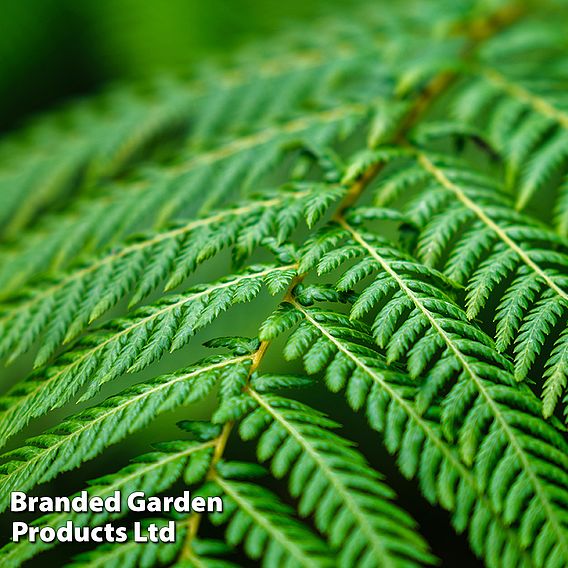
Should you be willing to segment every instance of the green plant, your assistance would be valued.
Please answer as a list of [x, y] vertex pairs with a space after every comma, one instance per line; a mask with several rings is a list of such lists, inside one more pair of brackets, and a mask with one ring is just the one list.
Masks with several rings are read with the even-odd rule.
[[[2, 147], [3, 244], [0, 249], [0, 355], [13, 362], [34, 351], [34, 370], [0, 398], [0, 439], [5, 444], [38, 418], [53, 416], [52, 426], [42, 434], [15, 443], [0, 465], [0, 509], [7, 509], [10, 491], [28, 491], [80, 466], [175, 408], [191, 417], [197, 403], [214, 406], [207, 421], [183, 420], [179, 440], [163, 442], [125, 467], [88, 485], [90, 495], [108, 496], [117, 490], [159, 494], [185, 483], [205, 495], [224, 495], [226, 509], [209, 520], [227, 528], [203, 539], [202, 515], [177, 516], [177, 543], [105, 545], [78, 556], [72, 565], [127, 565], [232, 566], [236, 549], [267, 566], [415, 566], [436, 562], [416, 524], [379, 473], [348, 438], [378, 438], [405, 477], [416, 481], [425, 500], [448, 510], [454, 530], [466, 533], [473, 552], [489, 566], [568, 566], [568, 449], [563, 422], [568, 366], [567, 128], [565, 7], [560, 2], [542, 6], [497, 1], [400, 3], [382, 9], [372, 6], [322, 24], [307, 34], [287, 34], [267, 48], [244, 50], [230, 70], [207, 68], [190, 81], [173, 81], [130, 92], [122, 89], [40, 121]], [[326, 388], [367, 417], [368, 429], [339, 436], [337, 419], [316, 409]], [[38, 518], [36, 525], [100, 525], [117, 516], [110, 513], [60, 513]], [[17, 566], [55, 544], [22, 542], [6, 544], [0, 551], [1, 566]], [[222, 314], [250, 301], [258, 337], [246, 338]], [[178, 349], [193, 362], [156, 377], [151, 365]], [[146, 368], [146, 377], [104, 399], [99, 390]], [[195, 338], [214, 328], [205, 345], [214, 353], [197, 362]], [[57, 409], [77, 398], [85, 407], [63, 419]], [[238, 453], [254, 440], [257, 460], [243, 462]], [[256, 462], [265, 463], [277, 482], [259, 479], [265, 472]], [[299, 359], [304, 369], [284, 363]], [[228, 255], [234, 268], [225, 275]]]

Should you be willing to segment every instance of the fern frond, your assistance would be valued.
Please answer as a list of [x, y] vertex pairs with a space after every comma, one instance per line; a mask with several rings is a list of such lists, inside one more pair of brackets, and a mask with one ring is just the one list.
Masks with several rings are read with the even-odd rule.
[[345, 395], [353, 410], [365, 409], [370, 426], [383, 434], [385, 444], [389, 452], [398, 455], [398, 467], [407, 478], [417, 477], [423, 494], [432, 503], [438, 503], [453, 513], [453, 524], [458, 533], [468, 529], [470, 543], [474, 552], [485, 559], [489, 566], [528, 566], [533, 564], [526, 549], [533, 541], [519, 533], [518, 528], [507, 519], [501, 506], [487, 495], [485, 487], [468, 465], [464, 464], [454, 442], [446, 438], [440, 425], [440, 411], [433, 405], [425, 412], [420, 412], [416, 404], [416, 383], [405, 374], [386, 364], [385, 358], [372, 347], [374, 342], [371, 332], [362, 322], [352, 322], [345, 314], [311, 305], [315, 302], [334, 302], [341, 298], [333, 290], [309, 287], [297, 292], [297, 297], [284, 304], [264, 323], [261, 337], [269, 339], [296, 327], [289, 338], [284, 352], [287, 359], [302, 357], [307, 372], [311, 374], [323, 372], [328, 388], [334, 392], [345, 390]]
[[118, 177], [127, 171], [133, 164], [151, 156], [157, 147], [167, 145], [182, 137], [188, 125], [186, 118], [193, 95], [189, 89], [170, 82], [167, 88], [154, 87], [149, 94], [123, 88], [106, 93], [101, 99], [71, 105], [55, 114], [41, 119], [0, 149], [0, 183], [3, 205], [0, 216], [0, 235], [10, 237], [26, 226], [45, 210], [61, 205], [64, 199], [104, 180]]
[[[402, 510], [381, 475], [354, 446], [376, 430], [404, 476], [415, 481], [426, 500], [447, 510], [456, 531], [466, 533], [473, 552], [491, 568], [558, 568], [568, 565], [568, 446], [563, 426], [552, 414], [568, 383], [568, 296], [565, 181], [568, 156], [565, 38], [562, 0], [550, 0], [545, 6], [508, 0], [470, 1], [440, 0], [419, 5], [400, 1], [379, 12], [372, 5], [237, 55], [229, 69], [206, 64], [189, 79], [124, 90], [61, 111], [0, 148], [0, 294], [0, 357], [26, 365], [25, 353], [38, 348], [34, 371], [0, 398], [0, 446], [30, 423], [73, 400], [86, 401], [110, 381], [143, 369], [181, 347], [234, 306], [258, 298], [263, 290], [281, 296], [268, 316], [258, 338], [220, 337], [204, 344], [224, 353], [127, 388], [117, 385], [118, 394], [63, 419], [48, 415], [54, 425], [0, 456], [0, 510], [6, 510], [11, 490], [30, 491], [86, 463], [169, 412], [203, 401], [208, 423], [181, 422], [190, 439], [164, 443], [124, 468], [96, 480], [87, 493], [101, 496], [138, 490], [155, 496], [179, 483], [204, 483], [198, 493], [224, 497], [224, 511], [207, 517], [195, 514], [142, 522], [175, 522], [178, 533], [175, 544], [101, 546], [77, 557], [72, 566], [163, 565], [228, 568], [245, 553], [251, 566], [417, 566], [435, 561], [411, 516]], [[339, 423], [316, 408], [324, 383], [355, 411], [363, 410], [370, 426], [339, 437]], [[93, 526], [119, 519], [122, 513], [73, 513], [42, 515], [33, 526], [72, 523]], [[55, 544], [19, 542], [0, 548], [1, 563], [16, 567]], [[197, 269], [217, 271], [230, 255], [233, 275], [176, 292]], [[242, 441], [256, 440], [256, 462], [269, 462], [273, 476], [266, 485], [257, 479], [267, 471], [255, 463], [226, 461], [246, 450]], [[311, 408], [276, 391], [307, 386]], [[301, 359], [306, 375], [283, 375], [281, 354], [285, 360]], [[95, 321], [122, 305], [121, 316], [94, 328]], [[550, 204], [558, 234], [532, 216], [547, 217]], [[530, 388], [541, 376], [544, 405]], [[286, 333], [283, 349], [275, 340]]]
[[554, 212], [556, 226], [557, 226], [558, 233], [564, 237], [568, 237], [568, 175], [563, 178], [563, 179], [558, 190], [558, 196]]
[[295, 274], [294, 266], [258, 266], [250, 267], [240, 274], [222, 279], [214, 283], [195, 287], [182, 294], [165, 296], [157, 302], [139, 309], [126, 317], [110, 321], [92, 333], [83, 337], [68, 351], [64, 353], [51, 365], [30, 375], [27, 379], [15, 385], [0, 400], [0, 439], [4, 444], [8, 438], [19, 431], [32, 419], [64, 404], [77, 394], [84, 385], [89, 385], [80, 400], [85, 400], [94, 395], [103, 384], [125, 373], [137, 372], [163, 356], [184, 346], [195, 333], [233, 305], [251, 301], [259, 294], [264, 283], [272, 294], [276, 294], [287, 286]]
[[13, 301], [5, 301], [0, 309], [0, 358], [10, 353], [9, 361], [13, 361], [40, 338], [43, 342], [35, 362], [36, 367], [44, 364], [62, 344], [75, 338], [88, 324], [102, 315], [127, 295], [131, 294], [130, 305], [136, 304], [164, 281], [166, 290], [174, 288], [184, 281], [200, 264], [227, 248], [231, 248], [235, 259], [241, 261], [252, 253], [264, 239], [275, 236], [278, 244], [284, 243], [303, 217], [311, 227], [334, 200], [341, 196], [343, 189], [315, 183], [311, 184], [296, 184], [277, 191], [264, 193], [256, 199], [197, 220], [190, 221], [165, 231], [140, 235], [131, 242], [114, 249], [106, 255], [85, 261], [74, 270], [54, 276], [23, 291]]
[[[560, 336], [551, 352], [543, 377], [545, 380], [542, 391], [543, 407], [543, 412], [545, 416], [551, 416], [553, 413], [558, 401], [566, 391], [568, 376], [566, 370], [568, 367], [568, 329], [565, 329]], [[564, 396], [563, 402], [568, 404], [568, 397]]]
[[[3, 205], [0, 215], [0, 235], [4, 224], [7, 234], [12, 235], [44, 210], [65, 205], [62, 199], [71, 192], [93, 193], [112, 180], [141, 170], [145, 160], [153, 158], [156, 163], [165, 149], [171, 154], [175, 143], [178, 148], [203, 151], [237, 134], [242, 136], [305, 114], [307, 100], [312, 106], [317, 100], [321, 110], [327, 103], [344, 102], [346, 97], [359, 94], [351, 78], [358, 73], [376, 88], [378, 79], [384, 82], [384, 72], [377, 64], [378, 46], [376, 42], [378, 25], [374, 16], [366, 19], [371, 29], [363, 30], [335, 21], [321, 21], [318, 32], [309, 36], [287, 33], [268, 52], [266, 46], [240, 49], [229, 66], [216, 66], [211, 63], [203, 69], [196, 69], [192, 79], [159, 81], [136, 87], [120, 87], [90, 100], [75, 103], [36, 121], [28, 128], [0, 147], [0, 199]], [[279, 93], [277, 105], [272, 96], [275, 88]]]
[[[297, 149], [309, 150], [330, 146], [354, 132], [383, 99], [389, 83], [375, 57], [364, 52], [345, 61], [341, 58], [321, 61], [316, 65], [282, 73], [283, 91], [278, 106], [253, 107], [254, 117], [240, 115], [235, 100], [253, 101], [256, 92], [264, 93], [275, 86], [276, 79], [273, 75], [260, 82], [256, 76], [242, 87], [233, 85], [228, 91], [220, 90], [213, 77], [210, 88], [222, 98], [206, 96], [187, 119], [188, 123], [195, 116], [195, 131], [188, 134], [188, 146], [181, 151], [176, 164], [141, 172], [136, 179], [116, 184], [108, 184], [92, 196], [74, 201], [71, 208], [44, 217], [38, 225], [20, 236], [16, 248], [9, 246], [0, 249], [0, 294], [16, 290], [32, 276], [61, 267], [87, 251], [98, 250], [150, 224], [162, 229], [169, 222], [188, 217], [197, 211], [206, 212], [230, 196], [234, 197], [247, 192], [259, 184], [267, 172], [272, 171]], [[362, 72], [374, 96], [368, 99], [368, 90], [350, 92], [349, 100], [338, 101], [344, 84], [350, 90], [349, 78], [353, 72]], [[298, 92], [291, 91], [284, 98], [286, 81], [296, 82], [303, 72], [302, 89]], [[202, 136], [217, 142], [202, 149]], [[196, 137], [199, 153], [190, 148], [192, 136]], [[305, 102], [310, 101], [311, 111], [304, 108]], [[5, 263], [10, 264], [11, 270], [4, 270]], [[69, 234], [76, 235], [72, 242], [68, 238]], [[234, 125], [228, 116], [238, 121]]]
[[[258, 438], [258, 457], [260, 461], [271, 460], [272, 471], [277, 478], [289, 475], [289, 488], [292, 496], [299, 499], [299, 511], [302, 516], [313, 516], [318, 530], [327, 536], [330, 545], [339, 552], [337, 566], [373, 566], [379, 557], [383, 566], [422, 565], [433, 561], [422, 538], [415, 533], [413, 520], [392, 502], [395, 493], [381, 481], [379, 474], [370, 468], [363, 456], [354, 449], [352, 443], [330, 432], [337, 424], [304, 404], [270, 393], [275, 383], [279, 385], [286, 379], [276, 376], [261, 376], [253, 379], [253, 385], [244, 396], [250, 396], [258, 406], [240, 424], [240, 434], [246, 440]], [[293, 387], [295, 382], [290, 380], [288, 386]]]
[[[115, 473], [93, 480], [87, 489], [89, 497], [98, 496], [104, 499], [119, 491], [123, 497], [135, 491], [142, 491], [148, 496], [158, 494], [169, 488], [182, 477], [187, 485], [199, 482], [208, 469], [213, 453], [214, 442], [210, 438], [219, 433], [219, 429], [211, 426], [209, 430], [201, 429], [201, 441], [178, 440], [156, 444], [155, 451], [136, 458], [127, 466]], [[57, 529], [70, 521], [77, 526], [98, 526], [110, 519], [120, 517], [121, 513], [109, 513], [104, 511], [100, 513], [78, 513], [74, 512], [45, 515], [32, 522], [33, 526], [51, 526]], [[7, 568], [14, 568], [29, 560], [42, 552], [55, 546], [56, 542], [37, 541], [33, 543], [23, 540], [17, 543], [12, 542], [0, 549], [0, 563]], [[123, 502], [121, 511], [126, 511], [126, 506]]]
[[[522, 26], [511, 34], [509, 47], [499, 37], [494, 47], [488, 46], [481, 67], [460, 89], [454, 99], [455, 114], [458, 119], [482, 128], [504, 159], [507, 167], [507, 184], [517, 194], [516, 209], [524, 209], [554, 177], [566, 172], [568, 156], [568, 102], [564, 96], [566, 71], [562, 64], [564, 53], [559, 47], [558, 40], [562, 33], [553, 34], [555, 24], [551, 24], [545, 34], [529, 38]], [[556, 216], [557, 226], [561, 224], [562, 208]]]
[[[516, 387], [508, 361], [493, 349], [491, 339], [469, 322], [465, 314], [443, 290], [443, 280], [437, 272], [413, 261], [383, 239], [375, 236], [356, 223], [357, 210], [345, 219], [339, 219], [338, 226], [331, 226], [329, 239], [335, 249], [327, 255], [337, 255], [337, 251], [355, 248], [354, 256], [369, 256], [378, 275], [353, 305], [351, 317], [357, 319], [374, 310], [373, 335], [378, 345], [385, 349], [388, 362], [403, 361], [410, 376], [423, 379], [417, 406], [423, 410], [436, 400], [441, 398], [442, 423], [446, 437], [457, 442], [463, 462], [475, 467], [480, 480], [504, 508], [509, 522], [524, 521], [535, 538], [542, 538], [551, 557], [568, 561], [568, 527], [562, 510], [568, 503], [568, 488], [550, 482], [550, 478], [568, 480], [568, 460], [564, 454], [568, 448], [561, 434], [540, 417], [541, 406], [530, 390]], [[524, 493], [531, 495], [530, 505], [526, 508], [516, 501], [515, 484], [522, 484]], [[323, 254], [318, 266], [321, 274], [332, 270]], [[338, 282], [338, 288], [353, 287], [343, 279]], [[360, 280], [369, 274], [366, 268], [358, 273]], [[510, 472], [509, 478], [501, 478], [503, 467]], [[533, 516], [539, 510], [539, 521]]]
[[256, 560], [261, 560], [264, 567], [278, 566], [315, 568], [334, 565], [333, 557], [326, 544], [305, 525], [294, 518], [292, 509], [257, 482], [251, 483], [242, 479], [257, 477], [263, 471], [254, 464], [228, 462], [218, 464], [212, 483], [207, 489], [207, 493], [224, 496], [224, 509], [222, 513], [213, 513], [210, 518], [216, 524], [227, 524], [226, 539], [231, 546], [242, 545], [247, 555]]
[[497, 185], [479, 174], [443, 163], [443, 156], [438, 161], [420, 153], [419, 164], [435, 178], [436, 185], [420, 194], [415, 207], [410, 207], [409, 216], [420, 229], [417, 251], [418, 258], [430, 265], [441, 267], [449, 277], [466, 286], [466, 308], [469, 319], [479, 317], [481, 311], [493, 305], [497, 349], [503, 352], [513, 345], [515, 360], [515, 377], [521, 381], [527, 377], [538, 356], [546, 355], [543, 344], [553, 338], [550, 355], [545, 359], [544, 413], [546, 417], [552, 414], [566, 382], [566, 369], [552, 353], [558, 353], [566, 348], [566, 336], [563, 331], [568, 311], [568, 280], [564, 274], [568, 265], [568, 243], [541, 224], [515, 211]]
[[193, 538], [189, 549], [186, 548], [186, 556], [180, 561], [176, 562], [173, 566], [176, 568], [239, 568], [240, 565], [231, 560], [221, 557], [229, 555], [232, 549], [221, 541], [197, 539]]
[[252, 355], [221, 356], [205, 360], [200, 364], [135, 385], [93, 407], [84, 410], [62, 422], [41, 435], [27, 440], [24, 445], [3, 455], [0, 470], [0, 510], [4, 510], [8, 504], [10, 491], [15, 490], [25, 491], [81, 464], [97, 455], [108, 446], [117, 442], [129, 434], [142, 428], [160, 414], [171, 409], [200, 400], [209, 394], [215, 385], [226, 377], [229, 381], [240, 375], [247, 376]]
[[[418, 157], [420, 165], [430, 173], [436, 181], [438, 185], [452, 194], [470, 214], [470, 218], [478, 222], [481, 227], [490, 229], [494, 234], [494, 242], [502, 243], [502, 247], [518, 257], [518, 261], [526, 266], [559, 298], [568, 299], [568, 293], [562, 287], [563, 282], [559, 277], [560, 285], [554, 280], [559, 276], [552, 270], [551, 275], [547, 274], [546, 268], [541, 268], [540, 263], [546, 265], [554, 262], [563, 264], [566, 260], [560, 255], [551, 254], [551, 261], [545, 258], [541, 261], [535, 253], [536, 261], [523, 249], [532, 242], [540, 243], [544, 240], [550, 248], [566, 247], [567, 243], [546, 230], [542, 225], [525, 217], [520, 216], [503, 205], [503, 197], [495, 196], [491, 201], [491, 195], [488, 190], [496, 188], [494, 184], [480, 177], [476, 178], [481, 182], [486, 181], [485, 186], [480, 183], [478, 188], [471, 188], [469, 196], [467, 191], [470, 187], [465, 188], [460, 185], [460, 171], [450, 169], [446, 170], [442, 167], [436, 165], [429, 157], [422, 153]], [[471, 317], [475, 316], [479, 310], [479, 306], [475, 304], [467, 311]], [[468, 183], [467, 171], [462, 184]], [[492, 207], [490, 214], [484, 209]], [[499, 219], [493, 219], [491, 213]], [[544, 251], [536, 251], [541, 253], [542, 258]], [[468, 276], [464, 275], [462, 281]]]

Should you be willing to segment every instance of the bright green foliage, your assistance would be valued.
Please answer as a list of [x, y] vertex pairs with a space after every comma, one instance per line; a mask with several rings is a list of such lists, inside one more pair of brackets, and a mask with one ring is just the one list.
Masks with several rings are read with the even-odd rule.
[[141, 370], [166, 353], [182, 348], [196, 332], [234, 304], [251, 301], [261, 291], [263, 281], [274, 294], [285, 288], [295, 272], [291, 267], [269, 267], [253, 266], [242, 274], [224, 279], [216, 283], [188, 290], [186, 294], [166, 296], [158, 302], [138, 309], [130, 316], [111, 321], [92, 333], [84, 336], [68, 351], [55, 360], [53, 364], [32, 374], [26, 381], [16, 385], [1, 399], [0, 422], [1, 439], [5, 441], [10, 436], [21, 430], [29, 420], [65, 403], [86, 383], [87, 388], [81, 400], [92, 397], [103, 384], [123, 374]]
[[242, 481], [242, 478], [258, 477], [262, 472], [256, 465], [238, 462], [220, 463], [217, 467], [218, 472], [212, 483], [204, 489], [205, 494], [224, 495], [224, 511], [211, 516], [213, 524], [227, 524], [226, 539], [229, 544], [235, 546], [241, 544], [252, 559], [262, 559], [262, 566], [284, 566], [288, 568], [303, 567], [334, 566], [331, 553], [317, 536], [293, 516], [293, 509], [280, 501], [277, 496], [257, 482]]
[[[535, 535], [528, 530], [537, 511], [527, 510], [524, 530], [520, 531], [513, 523], [508, 510], [519, 512], [516, 491], [516, 482], [526, 484], [538, 462], [525, 465], [524, 459], [534, 459], [529, 451], [523, 452], [516, 458], [510, 450], [502, 456], [502, 468], [510, 468], [517, 460], [516, 479], [502, 477], [504, 471], [491, 461], [501, 456], [503, 438], [498, 426], [492, 426], [496, 435], [487, 439], [486, 446], [476, 448], [477, 456], [463, 455], [470, 434], [475, 444], [475, 418], [485, 410], [479, 403], [457, 436], [462, 438], [461, 448], [456, 448], [455, 436], [449, 436], [439, 421], [444, 418], [444, 405], [453, 402], [449, 396], [423, 411], [420, 390], [409, 376], [390, 368], [384, 359], [367, 345], [373, 343], [372, 331], [361, 323], [355, 324], [344, 314], [311, 306], [314, 301], [338, 301], [337, 293], [330, 289], [306, 288], [292, 304], [286, 303], [268, 320], [263, 329], [263, 336], [268, 338], [301, 322], [289, 338], [285, 351], [288, 358], [302, 357], [308, 373], [325, 372], [327, 386], [333, 391], [345, 390], [345, 396], [354, 410], [365, 409], [370, 425], [384, 434], [387, 447], [392, 453], [397, 453], [399, 466], [407, 477], [418, 476], [422, 491], [430, 501], [439, 503], [454, 513], [454, 524], [457, 530], [463, 531], [470, 521], [470, 541], [475, 551], [487, 557], [489, 564], [509, 566], [528, 562], [523, 549], [535, 543]], [[511, 441], [511, 449], [521, 442], [527, 443], [527, 451], [540, 445], [543, 467], [555, 451], [547, 442], [546, 436], [560, 436], [551, 428], [546, 433], [534, 431], [534, 444], [519, 430]], [[542, 482], [550, 498], [556, 495], [556, 488], [544, 478], [531, 490], [540, 495]], [[565, 458], [557, 453], [556, 457], [560, 462], [559, 475], [564, 476], [566, 469]], [[550, 526], [542, 534], [542, 546], [549, 548]], [[564, 541], [560, 535], [557, 553], [562, 558]], [[557, 508], [556, 517], [563, 519], [562, 508]], [[536, 546], [534, 553], [536, 559], [543, 553]], [[496, 454], [486, 453], [496, 444]], [[529, 413], [524, 421], [528, 424], [531, 418]], [[510, 400], [516, 406], [522, 400]], [[528, 407], [531, 399], [523, 401]]]
[[62, 344], [75, 338], [89, 324], [130, 294], [130, 304], [135, 305], [165, 280], [167, 290], [174, 288], [184, 281], [198, 266], [230, 246], [236, 260], [242, 261], [267, 238], [276, 235], [275, 245], [282, 244], [296, 227], [301, 217], [305, 217], [308, 224], [312, 225], [332, 201], [341, 195], [341, 188], [334, 191], [316, 184], [296, 185], [275, 192], [265, 192], [262, 197], [238, 207], [218, 212], [202, 219], [192, 221], [163, 232], [139, 235], [128, 244], [105, 255], [83, 263], [80, 267], [56, 279], [50, 278], [19, 294], [16, 300], [2, 306], [1, 329], [5, 331], [0, 342], [0, 357], [10, 353], [10, 360], [14, 360], [41, 336], [42, 347], [36, 358], [36, 367], [44, 364]]
[[[309, 57], [298, 67], [289, 61], [280, 68], [270, 66], [259, 76], [257, 67], [246, 72], [243, 80], [235, 82], [230, 77], [206, 74], [204, 87], [198, 83], [193, 87], [205, 92], [195, 99], [183, 121], [193, 124], [190, 138], [183, 143], [174, 163], [142, 169], [130, 182], [107, 183], [104, 189], [94, 189], [65, 209], [43, 217], [37, 225], [20, 236], [15, 247], [0, 248], [0, 296], [5, 289], [13, 290], [40, 270], [59, 268], [87, 251], [98, 250], [110, 243], [149, 226], [165, 227], [172, 221], [183, 220], [196, 211], [205, 212], [228, 197], [257, 191], [264, 174], [302, 149], [317, 153], [336, 140], [344, 138], [358, 128], [387, 90], [388, 81], [376, 59], [378, 47], [371, 44], [353, 46], [354, 53], [328, 58], [321, 54]], [[175, 84], [166, 86], [167, 96], [187, 96], [192, 86]], [[145, 139], [132, 133], [130, 153], [142, 153]], [[364, 83], [354, 90], [348, 75], [355, 72]], [[158, 130], [164, 125], [156, 120], [152, 126]], [[279, 92], [277, 103], [271, 96], [275, 89]], [[369, 89], [374, 93], [369, 101]], [[365, 43], [361, 37], [356, 43]]]
[[[516, 209], [523, 209], [543, 191], [550, 180], [565, 171], [568, 160], [568, 105], [564, 85], [567, 76], [565, 65], [565, 33], [551, 20], [545, 28], [543, 24], [519, 26], [517, 33], [506, 35], [485, 50], [478, 71], [471, 80], [465, 80], [453, 102], [455, 118], [461, 122], [474, 125], [505, 160], [505, 184], [516, 196]], [[560, 193], [554, 212], [555, 223], [563, 237], [568, 235], [568, 211]]]
[[[412, 188], [419, 192], [407, 209], [408, 218], [420, 231], [415, 252], [416, 257], [428, 265], [440, 268], [451, 279], [465, 287], [465, 307], [468, 318], [486, 318], [494, 321], [496, 347], [501, 353], [511, 348], [514, 360], [516, 380], [525, 380], [538, 356], [545, 357], [543, 394], [545, 415], [550, 417], [568, 382], [568, 369], [566, 363], [567, 337], [562, 325], [568, 319], [568, 242], [537, 221], [515, 211], [507, 195], [499, 184], [450, 156], [439, 155], [431, 156], [418, 153], [417, 164], [398, 165], [409, 179], [404, 190]], [[390, 194], [393, 181], [391, 177], [378, 189], [379, 201], [384, 203], [387, 199], [382, 192], [385, 186]]]
[[[392, 490], [381, 483], [379, 475], [368, 466], [363, 456], [353, 449], [353, 444], [329, 431], [339, 425], [302, 403], [269, 393], [274, 386], [282, 387], [283, 377], [262, 376], [255, 379], [252, 387], [243, 396], [252, 398], [258, 407], [242, 421], [239, 430], [244, 439], [259, 438], [257, 453], [260, 461], [271, 460], [272, 473], [278, 478], [288, 475], [290, 493], [299, 500], [299, 512], [301, 516], [315, 515], [315, 523], [319, 530], [327, 536], [331, 546], [338, 551], [337, 566], [373, 566], [380, 557], [386, 567], [404, 563], [409, 566], [429, 562], [429, 556], [425, 554], [423, 544], [413, 530], [413, 523], [407, 515], [391, 503]], [[292, 378], [285, 382], [287, 388], [298, 386]]]
[[140, 383], [105, 401], [99, 405], [89, 408], [70, 418], [40, 436], [28, 439], [25, 445], [4, 455], [5, 461], [0, 472], [0, 509], [4, 511], [9, 500], [9, 491], [26, 491], [41, 483], [50, 479], [62, 471], [67, 471], [94, 457], [107, 447], [146, 425], [159, 414], [176, 407], [203, 399], [219, 381], [233, 380], [235, 376], [246, 376], [250, 357], [242, 356], [229, 359], [203, 361], [201, 365], [157, 378], [148, 383]]
[[[403, 503], [425, 501], [448, 512], [452, 527], [436, 527], [453, 544], [452, 530], [466, 535], [472, 552], [490, 568], [568, 566], [568, 442], [561, 418], [567, 407], [568, 359], [568, 180], [565, 2], [510, 4], [504, 0], [404, 2], [369, 4], [239, 53], [225, 69], [207, 63], [189, 80], [164, 81], [136, 90], [123, 89], [60, 111], [7, 140], [0, 149], [0, 358], [16, 366], [0, 397], [0, 445], [8, 450], [0, 459], [0, 509], [7, 509], [10, 490], [44, 492], [58, 475], [100, 477], [87, 488], [91, 496], [142, 490], [149, 496], [189, 489], [194, 494], [224, 497], [223, 513], [164, 514], [156, 523], [175, 522], [176, 544], [107, 544], [84, 549], [70, 566], [264, 567], [412, 567], [436, 563], [446, 550], [431, 551], [422, 533], [423, 512], [407, 512], [396, 496], [400, 485], [394, 467], [417, 488]], [[34, 525], [129, 523], [133, 518], [107, 513], [56, 513], [37, 518]], [[0, 547], [1, 566], [17, 567], [57, 545], [22, 541]], [[172, 410], [184, 419], [172, 442], [165, 427], [154, 452], [121, 464], [121, 448], [132, 448], [172, 421]], [[369, 425], [361, 427], [349, 410], [362, 411]], [[216, 352], [202, 358], [200, 343]], [[70, 412], [72, 400], [84, 406]]]
[[[168, 489], [181, 478], [187, 483], [194, 483], [200, 481], [210, 465], [213, 452], [212, 438], [219, 433], [219, 429], [197, 423], [199, 441], [180, 440], [160, 443], [156, 445], [155, 451], [138, 457], [129, 465], [117, 472], [92, 481], [87, 489], [89, 497], [98, 496], [105, 498], [113, 495], [115, 491], [120, 491], [123, 496], [135, 491], [161, 492]], [[58, 528], [70, 520], [81, 526], [98, 525], [106, 522], [111, 518], [117, 518], [120, 514], [104, 512], [98, 513], [55, 513], [41, 517], [35, 522], [37, 526], [49, 525]], [[2, 550], [1, 560], [3, 567], [15, 566], [25, 559], [29, 559], [43, 551], [56, 545], [53, 543], [31, 543], [23, 541], [9, 545]]]

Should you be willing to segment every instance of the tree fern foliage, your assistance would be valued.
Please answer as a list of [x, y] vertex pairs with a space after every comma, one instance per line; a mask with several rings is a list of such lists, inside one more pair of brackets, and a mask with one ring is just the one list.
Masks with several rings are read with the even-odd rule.
[[[58, 562], [72, 566], [285, 567], [411, 567], [453, 562], [435, 537], [425, 510], [439, 509], [449, 522], [435, 530], [448, 542], [461, 533], [476, 559], [491, 568], [568, 566], [568, 445], [565, 426], [568, 403], [568, 180], [565, 3], [492, 1], [403, 2], [386, 6], [361, 3], [305, 28], [298, 24], [267, 43], [246, 47], [224, 65], [206, 61], [189, 75], [113, 91], [63, 108], [6, 138], [0, 150], [0, 356], [7, 365], [0, 400], [0, 510], [7, 527], [11, 490], [45, 495], [66, 488], [99, 497], [143, 491], [147, 496], [192, 494], [223, 497], [223, 510], [212, 514], [166, 512], [137, 520], [176, 528], [176, 542], [84, 544], [70, 553], [53, 542], [1, 542], [1, 566], [40, 565], [59, 553]], [[48, 513], [29, 522], [35, 527], [132, 525], [134, 517], [124, 508], [119, 512]]]

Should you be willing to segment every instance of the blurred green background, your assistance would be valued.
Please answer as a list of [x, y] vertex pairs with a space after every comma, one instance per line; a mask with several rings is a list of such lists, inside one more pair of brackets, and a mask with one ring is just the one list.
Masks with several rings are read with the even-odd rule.
[[223, 59], [245, 41], [271, 36], [291, 20], [309, 20], [325, 13], [338, 0], [288, 0], [284, 2], [271, 0], [0, 0], [0, 133], [13, 129], [25, 122], [29, 116], [75, 97], [95, 92], [107, 83], [140, 80], [158, 73], [184, 71], [207, 55]]

